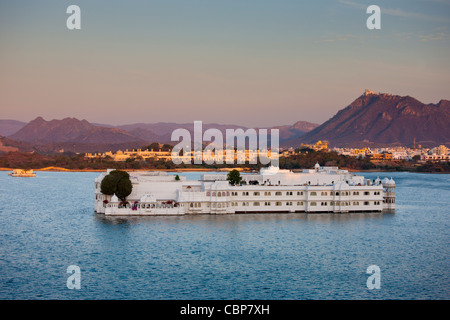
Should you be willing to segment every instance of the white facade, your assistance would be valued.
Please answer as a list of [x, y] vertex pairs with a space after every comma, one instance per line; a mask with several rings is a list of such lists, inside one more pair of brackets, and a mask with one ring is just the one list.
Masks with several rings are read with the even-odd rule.
[[130, 172], [130, 176], [133, 186], [133, 191], [127, 198], [127, 203], [120, 202], [115, 196], [103, 195], [100, 191], [100, 185], [103, 178], [109, 171], [100, 175], [95, 181], [95, 211], [107, 215], [163, 215], [208, 214], [258, 213], [281, 212], [302, 212], [319, 213], [332, 212], [336, 213], [353, 212], [378, 212], [395, 209], [395, 183], [392, 179], [376, 180], [372, 182], [362, 177], [334, 167], [320, 167], [317, 163], [314, 169], [305, 169], [301, 172], [297, 173], [272, 167], [263, 169], [257, 174], [245, 174], [241, 175], [245, 184], [233, 186], [228, 183], [226, 173], [220, 174], [203, 174], [201, 179], [197, 181], [186, 180], [182, 175], [178, 182], [173, 175], [169, 175], [165, 172]]

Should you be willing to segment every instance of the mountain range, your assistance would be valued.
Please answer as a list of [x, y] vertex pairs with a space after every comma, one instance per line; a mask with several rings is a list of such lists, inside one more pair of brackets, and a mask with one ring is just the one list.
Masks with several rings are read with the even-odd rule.
[[[297, 147], [304, 143], [314, 143], [320, 140], [326, 140], [333, 146], [411, 145], [415, 142], [424, 146], [434, 146], [440, 144], [450, 144], [450, 101], [442, 100], [436, 104], [425, 104], [409, 96], [402, 96], [387, 94], [379, 94], [366, 90], [362, 95], [327, 121], [320, 125], [304, 121], [298, 121], [292, 125], [278, 126], [266, 129], [278, 129], [280, 134], [280, 145], [284, 147]], [[0, 144], [6, 150], [11, 147], [21, 150], [32, 150], [47, 152], [62, 150], [76, 152], [102, 152], [112, 150], [139, 148], [154, 142], [171, 143], [171, 134], [175, 129], [184, 128], [193, 133], [193, 123], [138, 123], [115, 126], [104, 124], [99, 124], [73, 118], [46, 121], [40, 116], [28, 123], [12, 120], [0, 120]], [[203, 125], [203, 131], [212, 128], [218, 129], [225, 135], [225, 129], [249, 129], [241, 126], [211, 123]]]
[[[86, 120], [80, 120], [73, 118], [46, 121], [41, 116], [27, 123], [13, 123], [19, 129], [14, 133], [0, 139], [4, 142], [4, 146], [13, 146], [23, 150], [25, 145], [29, 150], [31, 145], [35, 151], [48, 152], [63, 150], [74, 152], [102, 152], [144, 147], [154, 142], [175, 144], [171, 140], [171, 134], [176, 129], [187, 129], [193, 135], [194, 123], [139, 123], [116, 126], [105, 124], [90, 123]], [[281, 141], [300, 136], [319, 125], [312, 123], [300, 121], [292, 125], [273, 127], [279, 130]], [[212, 128], [220, 130], [225, 138], [225, 129], [240, 129], [247, 130], [248, 128], [240, 126], [211, 123], [203, 125], [203, 131]], [[3, 123], [9, 124], [12, 120], [0, 120], [0, 135], [11, 132], [11, 126], [3, 127]]]
[[387, 94], [379, 94], [366, 90], [366, 92], [330, 119], [302, 136], [285, 142], [289, 144], [306, 143], [313, 143], [319, 140], [327, 140], [334, 146], [381, 145], [413, 145], [434, 146], [441, 144], [450, 144], [450, 101], [442, 100], [435, 104], [425, 104], [409, 96], [402, 96]]

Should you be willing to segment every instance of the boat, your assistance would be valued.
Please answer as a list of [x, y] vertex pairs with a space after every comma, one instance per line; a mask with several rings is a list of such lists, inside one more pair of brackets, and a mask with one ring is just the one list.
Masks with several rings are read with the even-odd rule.
[[185, 176], [176, 177], [166, 172], [145, 171], [141, 172], [129, 172], [132, 191], [125, 201], [120, 201], [116, 195], [106, 195], [101, 193], [101, 183], [104, 177], [113, 170], [108, 170], [95, 179], [95, 212], [107, 215], [178, 215], [201, 214], [287, 213], [295, 213], [299, 212], [312, 213], [391, 212], [395, 211], [395, 181], [391, 178], [370, 180], [337, 167], [322, 167], [317, 163], [313, 169], [304, 169], [300, 172], [294, 172], [273, 167], [262, 168], [259, 173], [242, 174], [242, 183], [232, 186], [227, 179], [227, 173], [204, 173], [199, 180], [187, 180]]
[[32, 171], [34, 170], [18, 169], [14, 169], [12, 173], [9, 173], [7, 174], [13, 177], [35, 177], [36, 175], [37, 174]]

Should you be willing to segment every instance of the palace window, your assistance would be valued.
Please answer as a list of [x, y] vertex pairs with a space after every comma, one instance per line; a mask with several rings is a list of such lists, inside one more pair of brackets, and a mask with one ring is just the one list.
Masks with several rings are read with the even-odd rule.
[[288, 196], [292, 196], [293, 194], [293, 192], [286, 192], [287, 197]]
[[283, 204], [280, 202], [276, 202], [275, 204], [276, 206], [280, 206]]
[[317, 193], [313, 191], [313, 192], [310, 193], [311, 196], [316, 196], [317, 194]]
[[359, 195], [359, 192], [355, 192], [357, 191], [353, 192], [353, 195]]
[[327, 202], [321, 202], [321, 206], [327, 206]]
[[264, 195], [266, 196], [270, 196], [271, 194], [271, 192], [265, 192]]
[[303, 204], [303, 202], [297, 202], [297, 206], [302, 206]]
[[253, 195], [255, 196], [259, 196], [260, 194], [260, 192], [254, 192]]
[[299, 192], [301, 191], [297, 192], [297, 195], [303, 195], [303, 192]]
[[364, 195], [370, 195], [370, 192], [366, 191], [365, 193], [364, 191]]
[[259, 202], [255, 202], [254, 201], [253, 206], [260, 206], [260, 203]]
[[264, 205], [266, 206], [270, 206], [271, 204], [271, 202], [265, 202]]
[[371, 204], [367, 201], [363, 203], [365, 204], [363, 205], [367, 205]]
[[315, 206], [318, 204], [315, 202], [311, 202], [310, 204], [311, 206]]
[[277, 196], [281, 196], [282, 194], [282, 192], [275, 192], [276, 197]]

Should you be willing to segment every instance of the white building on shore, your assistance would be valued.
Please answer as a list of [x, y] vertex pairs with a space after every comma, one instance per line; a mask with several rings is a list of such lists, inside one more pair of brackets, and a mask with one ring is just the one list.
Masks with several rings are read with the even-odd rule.
[[317, 213], [378, 212], [395, 210], [395, 182], [388, 178], [371, 181], [336, 167], [320, 167], [317, 163], [314, 169], [305, 169], [297, 173], [272, 167], [261, 169], [260, 173], [240, 175], [245, 183], [233, 186], [228, 182], [226, 173], [221, 174], [204, 173], [200, 180], [188, 180], [182, 175], [178, 180], [165, 172], [129, 172], [133, 190], [124, 203], [115, 196], [103, 195], [100, 190], [101, 181], [110, 170], [95, 179], [95, 212], [107, 215], [173, 215], [196, 214], [214, 214], [298, 212]]

